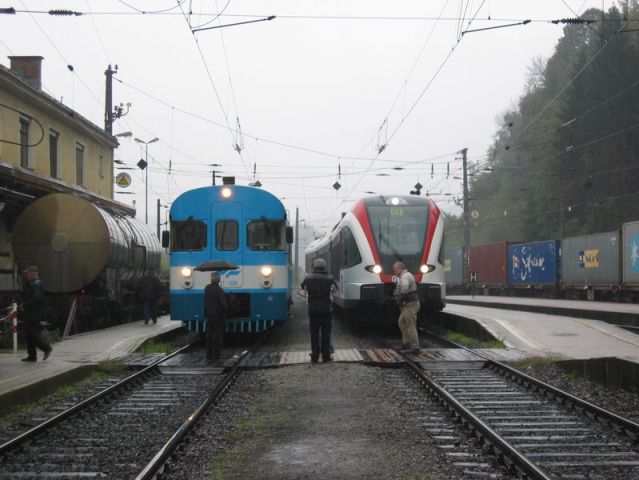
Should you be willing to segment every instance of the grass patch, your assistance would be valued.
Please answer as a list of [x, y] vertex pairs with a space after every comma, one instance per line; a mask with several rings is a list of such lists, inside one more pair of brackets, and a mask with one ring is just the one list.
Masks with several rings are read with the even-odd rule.
[[9, 422], [18, 415], [30, 412], [45, 407], [49, 403], [63, 400], [67, 397], [74, 395], [81, 391], [85, 387], [94, 383], [98, 383], [114, 375], [118, 375], [122, 373], [126, 370], [125, 366], [112, 360], [108, 360], [99, 363], [96, 367], [96, 370], [81, 380], [76, 382], [62, 385], [57, 388], [54, 392], [35, 401], [25, 404], [17, 405], [9, 409], [0, 419], [0, 426]]
[[515, 368], [523, 369], [528, 368], [546, 367], [552, 365], [558, 361], [558, 358], [554, 357], [532, 357], [526, 359], [510, 362], [509, 361], [509, 365]]
[[506, 348], [504, 344], [500, 341], [495, 339], [490, 341], [484, 341], [465, 335], [461, 333], [448, 331], [444, 331], [442, 336], [447, 339], [463, 345], [469, 346], [475, 348], [492, 348], [501, 349]]
[[170, 353], [180, 348], [198, 340], [199, 334], [185, 330], [180, 329], [168, 335], [164, 335], [163, 338], [151, 339], [142, 344], [136, 351], [138, 353], [148, 354], [159, 353]]
[[250, 442], [252, 437], [256, 436], [256, 432], [270, 425], [281, 423], [285, 418], [285, 414], [282, 412], [260, 414], [253, 408], [247, 415], [237, 420], [234, 424], [234, 429], [230, 432], [224, 433], [224, 440], [229, 443], [226, 451], [214, 456], [210, 464], [210, 468], [213, 473], [209, 478], [211, 480], [221, 480], [225, 478], [227, 468], [238, 461], [238, 455], [243, 454], [242, 448], [246, 447], [247, 442]]
[[169, 353], [175, 350], [175, 346], [173, 342], [167, 341], [153, 341], [149, 342], [146, 342], [137, 349], [136, 352], [141, 353], [147, 354], [158, 353]]

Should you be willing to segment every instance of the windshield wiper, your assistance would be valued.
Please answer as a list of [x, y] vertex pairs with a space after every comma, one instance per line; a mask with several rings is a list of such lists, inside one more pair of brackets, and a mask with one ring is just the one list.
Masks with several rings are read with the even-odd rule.
[[395, 257], [397, 261], [403, 262], [403, 258], [401, 255], [391, 242], [384, 236], [383, 235], [381, 225], [381, 220], [379, 223], [379, 235], [380, 241], [384, 243], [391, 251]]

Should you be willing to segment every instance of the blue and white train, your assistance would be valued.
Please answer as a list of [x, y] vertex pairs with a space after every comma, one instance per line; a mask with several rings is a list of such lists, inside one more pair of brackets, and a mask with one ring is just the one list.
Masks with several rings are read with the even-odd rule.
[[204, 312], [204, 288], [210, 281], [210, 272], [196, 271], [196, 267], [206, 261], [225, 260], [237, 265], [239, 269], [220, 271], [221, 285], [226, 294], [229, 307], [225, 328], [225, 332], [242, 333], [260, 333], [287, 319], [292, 285], [291, 245], [293, 232], [287, 221], [287, 214], [283, 205], [274, 195], [258, 188], [229, 184], [195, 189], [181, 194], [173, 203], [170, 212], [170, 242], [167, 234], [163, 240], [163, 245], [170, 245], [170, 289], [171, 319], [183, 322], [191, 331], [206, 332]]

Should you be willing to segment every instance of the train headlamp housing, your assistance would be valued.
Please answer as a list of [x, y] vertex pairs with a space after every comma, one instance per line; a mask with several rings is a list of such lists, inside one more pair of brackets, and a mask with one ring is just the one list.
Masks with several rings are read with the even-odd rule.
[[263, 266], [260, 268], [260, 272], [262, 276], [261, 280], [261, 284], [263, 288], [267, 289], [272, 287], [273, 283], [272, 274], [273, 274], [273, 270], [271, 266]]
[[193, 272], [191, 267], [183, 267], [180, 272], [181, 272], [181, 275], [186, 278], [190, 278], [191, 277]]
[[377, 274], [381, 274], [383, 269], [382, 268], [380, 265], [376, 264], [374, 265], [370, 265], [365, 267], [366, 270], [372, 273]]
[[391, 197], [385, 199], [385, 204], [389, 206], [409, 205], [408, 204], [408, 203], [404, 198], [398, 197]]
[[233, 193], [233, 191], [230, 187], [226, 186], [222, 188], [220, 192], [221, 197], [226, 200], [230, 199]]
[[428, 265], [424, 264], [420, 266], [420, 272], [423, 274], [429, 273], [435, 270], [436, 267], [433, 265]]

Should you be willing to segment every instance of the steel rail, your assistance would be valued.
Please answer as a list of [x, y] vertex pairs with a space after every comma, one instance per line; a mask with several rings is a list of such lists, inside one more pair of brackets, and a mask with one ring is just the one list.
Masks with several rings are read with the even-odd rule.
[[[389, 345], [387, 341], [372, 331], [375, 336], [388, 345], [398, 354], [424, 387], [429, 389], [452, 408], [469, 424], [489, 442], [501, 455], [505, 459], [505, 463], [509, 462], [517, 468], [531, 480], [553, 480], [550, 476], [539, 468], [493, 429], [465, 407], [452, 395], [434, 379], [427, 374], [417, 363], [399, 350]], [[454, 343], [431, 332], [425, 331], [430, 335], [440, 339], [447, 343], [454, 344]]]
[[[635, 443], [639, 442], [639, 424], [612, 412], [573, 395], [569, 393], [524, 373], [510, 366], [490, 358], [486, 355], [471, 348], [448, 339], [441, 339], [455, 346], [465, 350], [487, 361], [489, 365], [493, 365], [507, 372], [518, 379], [519, 381], [531, 384], [557, 397], [570, 402], [575, 406], [584, 410], [588, 411], [594, 415], [613, 422], [627, 435], [632, 438]], [[425, 330], [428, 334], [441, 338], [431, 331]]]
[[212, 404], [217, 403], [218, 400], [227, 389], [240, 370], [242, 360], [251, 352], [257, 351], [261, 345], [269, 335], [270, 332], [264, 336], [251, 348], [250, 352], [246, 349], [221, 382], [213, 389], [209, 395], [189, 416], [179, 428], [138, 475], [134, 480], [150, 480], [156, 478], [157, 475], [162, 473], [164, 466], [188, 434]]
[[464, 406], [452, 395], [443, 387], [427, 374], [413, 361], [400, 351], [393, 349], [401, 356], [402, 356], [414, 375], [418, 378], [421, 384], [432, 391], [452, 408], [467, 422], [473, 426], [475, 430], [481, 434], [505, 459], [505, 463], [509, 462], [530, 479], [535, 480], [551, 480], [552, 478], [531, 461], [488, 425]]
[[66, 419], [79, 411], [84, 409], [103, 399], [108, 395], [150, 372], [150, 370], [154, 369], [161, 363], [190, 348], [193, 344], [190, 344], [181, 348], [139, 371], [122, 380], [100, 392], [90, 397], [25, 432], [1, 445], [0, 446], [0, 456], [1, 456], [51, 427]]

